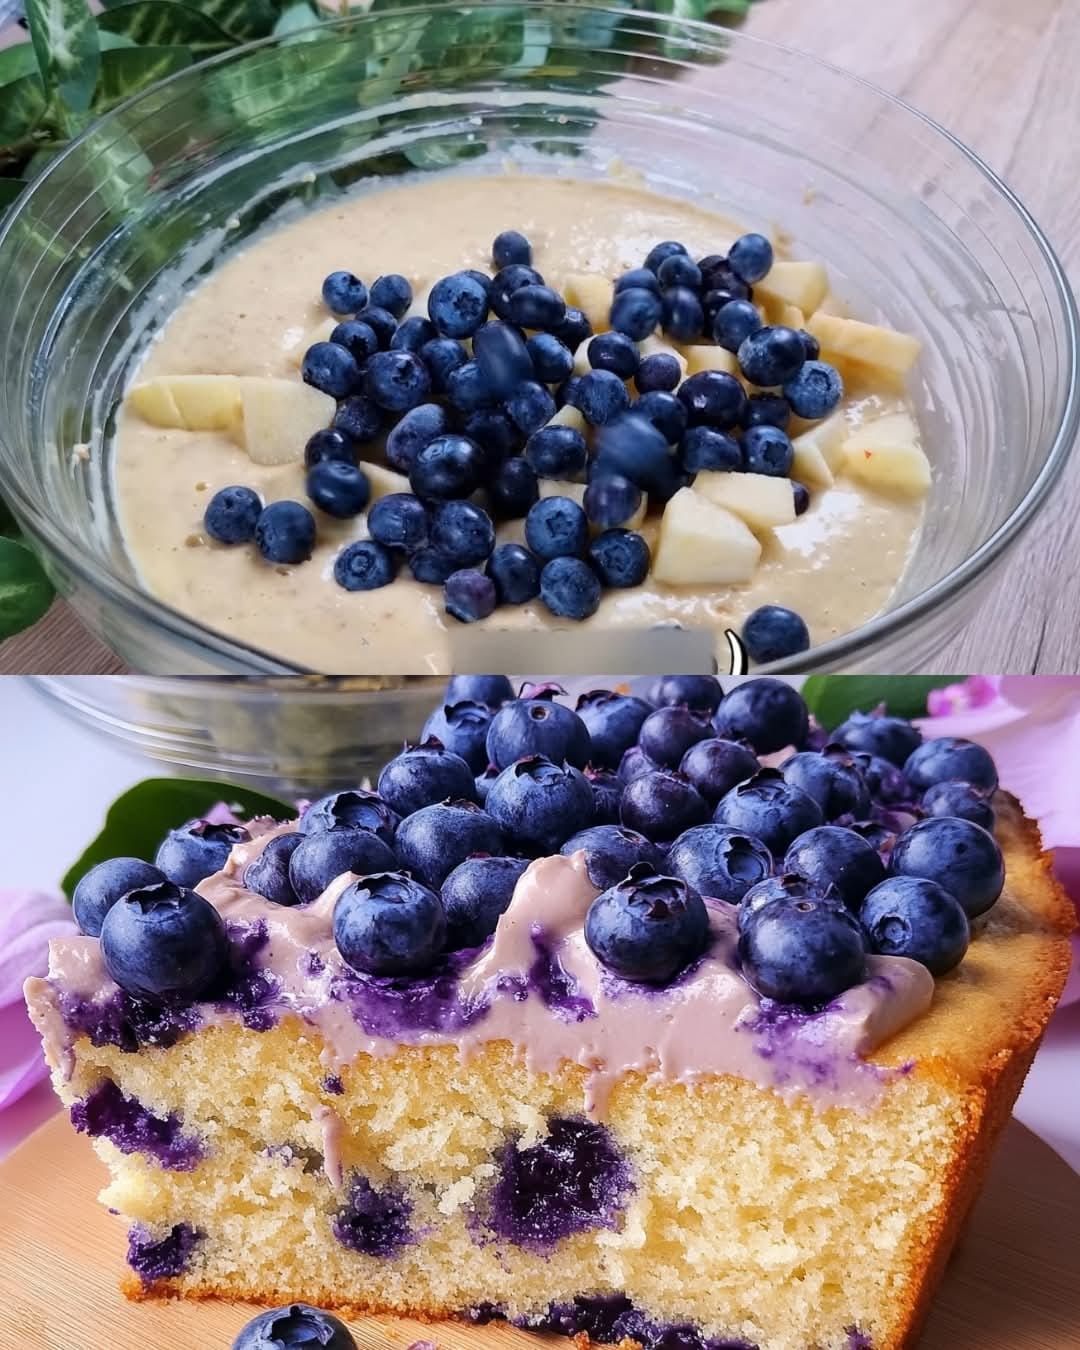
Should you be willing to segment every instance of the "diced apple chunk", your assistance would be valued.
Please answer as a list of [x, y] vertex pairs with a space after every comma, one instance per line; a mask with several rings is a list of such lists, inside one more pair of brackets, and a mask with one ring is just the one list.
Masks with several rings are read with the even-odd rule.
[[859, 480], [881, 491], [921, 497], [929, 488], [931, 483], [930, 463], [919, 444], [918, 430], [912, 418], [907, 413], [894, 413], [854, 429], [842, 444], [843, 469]]
[[826, 270], [822, 264], [814, 261], [794, 261], [776, 260], [773, 264], [767, 276], [754, 286], [755, 297], [779, 306], [786, 305], [796, 306], [806, 315], [812, 315], [824, 300], [829, 288]]
[[586, 484], [569, 481], [540, 478], [538, 484], [540, 498], [557, 497], [568, 497], [579, 505], [583, 503]]
[[805, 328], [806, 318], [802, 310], [797, 306], [785, 303], [779, 307], [778, 316], [778, 321], [780, 325], [799, 330]]
[[646, 338], [639, 343], [639, 352], [642, 359], [652, 355], [668, 355], [674, 357], [680, 367], [680, 380], [686, 376], [688, 367], [687, 359], [679, 349], [661, 339], [654, 334]]
[[547, 425], [566, 426], [578, 431], [584, 436], [588, 434], [589, 426], [583, 414], [577, 408], [570, 404], [564, 404], [549, 421]]
[[236, 437], [254, 463], [272, 465], [301, 461], [307, 441], [314, 432], [329, 426], [335, 414], [336, 404], [332, 397], [301, 382], [271, 378], [239, 377], [242, 418]]
[[290, 358], [293, 364], [299, 369], [302, 364], [304, 356], [308, 349], [316, 343], [330, 340], [330, 336], [340, 321], [332, 316], [320, 321], [304, 333], [301, 339], [290, 353]]
[[588, 319], [595, 333], [610, 330], [610, 312], [613, 295], [613, 284], [604, 277], [592, 274], [574, 274], [565, 279], [562, 290], [568, 304], [580, 308]]
[[720, 585], [746, 582], [752, 578], [760, 559], [761, 545], [741, 519], [690, 488], [681, 488], [668, 502], [662, 518], [652, 571], [654, 581], [672, 585]]
[[843, 412], [837, 412], [794, 438], [792, 442], [795, 453], [791, 476], [798, 480], [825, 486], [831, 485], [842, 458], [842, 448], [851, 428]]
[[582, 376], [588, 373], [592, 368], [588, 352], [588, 348], [592, 338], [590, 337], [582, 341], [574, 352], [573, 367], [573, 374]]
[[915, 363], [921, 348], [920, 340], [912, 335], [861, 321], [822, 313], [812, 316], [806, 328], [820, 343], [823, 360], [855, 361], [861, 369], [872, 377], [876, 375], [890, 383], [907, 374]]
[[193, 374], [157, 377], [132, 387], [127, 397], [132, 408], [145, 420], [156, 426], [194, 430], [233, 431], [241, 420], [241, 401], [238, 377], [233, 375], [207, 375]]
[[795, 520], [794, 495], [790, 479], [752, 473], [707, 471], [699, 473], [694, 480], [694, 490], [715, 504], [728, 510], [745, 522], [750, 529], [758, 533]]
[[411, 493], [411, 487], [407, 477], [382, 465], [363, 462], [359, 466], [370, 482], [370, 501], [373, 502], [387, 495], [399, 493]]
[[738, 375], [739, 369], [735, 354], [720, 346], [702, 344], [683, 346], [682, 351], [687, 364], [686, 371], [687, 376], [706, 371], [713, 370]]

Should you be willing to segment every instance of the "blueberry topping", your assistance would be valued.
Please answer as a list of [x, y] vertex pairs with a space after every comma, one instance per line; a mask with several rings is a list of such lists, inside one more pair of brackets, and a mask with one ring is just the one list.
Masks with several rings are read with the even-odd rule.
[[131, 890], [119, 898], [105, 913], [100, 935], [102, 957], [109, 975], [125, 992], [153, 1001], [192, 1001], [206, 996], [220, 984], [228, 967], [229, 946], [225, 926], [217, 910], [206, 900], [185, 886], [166, 881]]
[[489, 305], [488, 291], [474, 278], [464, 273], [458, 273], [439, 280], [432, 289], [428, 299], [429, 316], [441, 335], [458, 339], [468, 337], [475, 333], [487, 316]]
[[516, 264], [531, 266], [532, 260], [532, 247], [526, 236], [516, 230], [506, 230], [496, 236], [492, 246], [492, 261], [497, 270]]
[[269, 562], [282, 565], [301, 563], [311, 557], [315, 545], [316, 529], [314, 517], [306, 507], [295, 501], [283, 500], [274, 502], [264, 508], [258, 518], [255, 529], [255, 543], [261, 555]]
[[333, 913], [333, 929], [335, 944], [346, 963], [361, 973], [377, 975], [398, 975], [419, 973], [430, 968], [443, 950], [446, 934], [446, 916], [439, 896], [405, 873], [389, 871], [366, 876], [348, 886], [337, 899]]
[[540, 578], [540, 597], [549, 611], [559, 617], [577, 621], [590, 617], [598, 609], [601, 595], [601, 586], [596, 574], [585, 562], [575, 557], [559, 556], [544, 564]]
[[690, 474], [706, 471], [740, 471], [743, 467], [743, 456], [741, 447], [734, 437], [724, 432], [703, 425], [689, 428], [681, 439], [679, 446], [679, 459], [684, 470]]
[[254, 538], [257, 521], [262, 510], [262, 501], [254, 490], [245, 486], [235, 485], [223, 488], [215, 493], [208, 504], [204, 516], [204, 528], [210, 537], [223, 544], [232, 545], [249, 542]]
[[452, 373], [468, 361], [468, 354], [461, 342], [448, 338], [438, 338], [425, 344], [419, 351], [419, 356], [428, 369], [433, 391], [441, 393], [446, 392]]
[[728, 254], [728, 265], [743, 281], [752, 284], [761, 280], [767, 275], [773, 264], [773, 248], [769, 240], [759, 233], [748, 233], [735, 240]]
[[510, 302], [513, 294], [522, 287], [534, 285], [543, 285], [543, 276], [529, 265], [514, 263], [499, 269], [489, 286], [489, 294], [491, 307], [499, 318], [506, 320], [511, 319]]
[[424, 403], [408, 411], [387, 435], [385, 450], [387, 460], [393, 468], [403, 473], [409, 473], [419, 451], [437, 437], [444, 435], [449, 427], [446, 411], [438, 404]]
[[365, 393], [380, 407], [392, 412], [403, 412], [418, 406], [429, 396], [431, 386], [430, 377], [426, 366], [416, 355], [408, 351], [395, 350], [378, 352], [368, 360], [364, 374]]
[[234, 1340], [231, 1350], [295, 1350], [355, 1350], [355, 1341], [345, 1325], [332, 1315], [302, 1303], [294, 1303], [285, 1307], [260, 1314], [245, 1325]]
[[857, 911], [867, 893], [885, 879], [885, 868], [875, 848], [866, 840], [852, 831], [835, 826], [826, 825], [813, 828], [797, 837], [789, 847], [784, 857], [783, 872], [800, 877], [823, 894], [832, 887], [850, 909]]
[[246, 828], [240, 825], [218, 824], [203, 820], [195, 820], [169, 832], [159, 846], [155, 859], [155, 865], [166, 878], [180, 886], [193, 887], [202, 880], [223, 868], [234, 844], [248, 840], [250, 836]]
[[308, 472], [306, 482], [307, 496], [325, 513], [339, 519], [346, 519], [358, 515], [366, 506], [370, 493], [370, 485], [366, 476], [356, 465], [335, 459], [328, 459], [312, 467]]
[[301, 903], [309, 903], [318, 898], [334, 879], [348, 872], [361, 875], [392, 870], [398, 865], [394, 853], [383, 840], [369, 830], [342, 826], [305, 836], [293, 852], [289, 864], [289, 878], [294, 891]]
[[495, 584], [485, 573], [473, 568], [463, 568], [450, 573], [444, 584], [444, 610], [461, 623], [477, 622], [490, 616], [496, 609], [498, 602]]
[[681, 705], [659, 707], [647, 717], [641, 727], [637, 742], [651, 760], [661, 767], [674, 769], [678, 767], [687, 750], [696, 743], [710, 737], [711, 727], [707, 713], [696, 711]]
[[503, 770], [488, 792], [486, 811], [503, 829], [507, 837], [529, 849], [549, 853], [553, 852], [584, 823], [590, 822], [592, 811], [592, 790], [580, 771], [568, 765], [558, 765], [542, 755], [529, 755], [518, 760]]
[[485, 452], [486, 465], [500, 465], [507, 457], [517, 455], [523, 444], [524, 436], [503, 409], [493, 407], [477, 408], [465, 417], [462, 429], [465, 435], [476, 442]]
[[439, 503], [432, 512], [430, 524], [430, 543], [453, 562], [456, 567], [467, 567], [486, 561], [494, 547], [495, 533], [491, 519], [483, 509], [464, 499]]
[[860, 751], [852, 751], [852, 757], [858, 765], [873, 799], [883, 805], [911, 802], [915, 796], [901, 769], [887, 759]]
[[256, 858], [246, 866], [243, 875], [243, 885], [273, 903], [288, 906], [296, 905], [299, 901], [291, 882], [289, 872], [290, 862], [293, 854], [304, 838], [300, 833], [293, 831], [271, 838]]
[[791, 440], [780, 428], [768, 425], [751, 426], [743, 433], [742, 444], [746, 471], [769, 476], [784, 477], [789, 474], [793, 460], [794, 452]]
[[505, 398], [512, 394], [519, 384], [532, 379], [533, 365], [525, 340], [519, 328], [505, 322], [495, 321], [484, 324], [476, 333], [473, 340], [473, 354], [483, 379], [496, 398]]
[[946, 973], [962, 961], [970, 936], [968, 917], [961, 905], [947, 889], [931, 880], [909, 876], [895, 876], [884, 880], [867, 895], [860, 911], [860, 918], [867, 935], [870, 950], [882, 955], [903, 956], [920, 962], [936, 976]]
[[744, 833], [714, 824], [694, 826], [683, 832], [673, 843], [668, 853], [665, 865], [667, 870], [684, 881], [701, 895], [738, 904], [750, 888], [769, 876], [772, 868], [772, 855], [761, 841]]
[[395, 493], [386, 495], [373, 503], [368, 513], [367, 522], [372, 539], [386, 548], [410, 553], [428, 542], [429, 521], [427, 509], [415, 495], [408, 493]]
[[363, 366], [369, 356], [379, 349], [379, 339], [373, 328], [365, 322], [358, 320], [347, 320], [335, 327], [331, 332], [330, 341], [344, 348], [356, 361], [359, 366]]
[[383, 416], [381, 409], [370, 398], [358, 393], [340, 401], [332, 427], [358, 444], [371, 443], [382, 432]]
[[847, 751], [841, 747], [828, 747], [821, 753], [809, 751], [799, 752], [783, 763], [781, 768], [785, 781], [803, 790], [818, 803], [826, 820], [832, 820], [845, 815], [861, 819], [870, 813], [870, 795], [860, 768]]
[[787, 385], [794, 380], [806, 359], [805, 348], [798, 331], [782, 326], [767, 326], [759, 329], [744, 340], [738, 349], [737, 358], [742, 373], [752, 383], [765, 387]]
[[729, 431], [738, 425], [746, 399], [742, 386], [734, 376], [721, 371], [707, 370], [690, 376], [679, 386], [678, 397], [686, 410], [689, 426], [705, 425], [721, 431]]
[[[870, 713], [853, 712], [846, 721], [831, 733], [830, 740], [844, 745], [851, 750], [861, 751], [883, 758], [901, 769], [923, 741], [921, 732], [906, 720], [886, 715], [882, 712]], [[944, 777], [954, 776], [945, 773]]]
[[810, 503], [810, 495], [808, 490], [805, 485], [793, 479], [791, 484], [794, 498], [794, 510], [796, 516], [802, 516], [807, 510]]
[[584, 495], [583, 506], [589, 523], [604, 528], [624, 525], [641, 507], [642, 493], [637, 485], [620, 474], [597, 474], [590, 482]]
[[610, 371], [624, 381], [634, 377], [638, 369], [640, 360], [637, 345], [623, 333], [615, 332], [606, 332], [593, 337], [588, 345], [587, 352], [590, 365], [594, 370], [601, 369]]
[[930, 816], [951, 816], [971, 821], [992, 833], [995, 825], [994, 809], [982, 791], [967, 783], [952, 781], [944, 781], [931, 786], [922, 797], [921, 807]]
[[598, 825], [618, 824], [619, 810], [622, 788], [616, 772], [610, 769], [587, 767], [584, 772], [593, 792], [594, 822]]
[[305, 467], [309, 469], [322, 462], [329, 460], [335, 460], [355, 465], [357, 458], [357, 449], [353, 436], [335, 427], [317, 431], [306, 441], [304, 459]]
[[723, 697], [723, 691], [719, 681], [712, 675], [666, 675], [658, 678], [649, 690], [649, 702], [655, 707], [683, 704], [693, 709], [706, 711], [711, 715], [716, 711]]
[[748, 741], [758, 754], [769, 754], [789, 746], [800, 748], [805, 744], [809, 729], [809, 717], [806, 704], [796, 690], [776, 678], [761, 677], [736, 686], [725, 696], [714, 717], [714, 726], [719, 737]]
[[484, 702], [462, 698], [436, 709], [425, 722], [422, 733], [423, 741], [434, 736], [450, 751], [458, 755], [468, 763], [474, 774], [479, 774], [487, 767], [489, 759], [486, 744], [487, 733], [492, 717], [492, 711]]
[[469, 857], [452, 870], [442, 884], [441, 895], [447, 919], [446, 947], [450, 951], [479, 946], [494, 932], [499, 918], [508, 908], [516, 885], [528, 865], [528, 859], [513, 857]]
[[568, 426], [544, 425], [530, 436], [525, 451], [526, 458], [539, 477], [565, 480], [574, 479], [584, 470], [587, 457], [587, 449], [584, 437], [577, 429]]
[[636, 779], [654, 771], [658, 768], [638, 746], [634, 745], [627, 750], [620, 761], [617, 774], [620, 784], [624, 788]]
[[705, 951], [709, 935], [708, 915], [700, 894], [680, 878], [657, 875], [648, 863], [636, 865], [624, 879], [601, 894], [588, 909], [584, 930], [587, 944], [600, 962], [625, 979], [650, 983], [668, 983]]
[[[597, 456], [594, 462], [596, 474], [600, 476], [616, 474], [629, 480], [644, 491], [666, 500], [676, 488], [679, 474], [677, 464], [669, 450], [666, 436], [645, 417], [635, 412], [630, 412], [603, 426], [597, 438]], [[645, 397], [669, 397], [664, 395], [651, 395]]]
[[828, 899], [807, 896], [779, 898], [752, 911], [742, 929], [738, 949], [744, 975], [761, 996], [785, 1003], [818, 1008], [864, 979], [866, 951], [862, 930], [857, 919], [838, 903]]
[[687, 415], [683, 404], [673, 394], [660, 391], [654, 391], [642, 395], [632, 406], [632, 411], [639, 416], [646, 418], [664, 437], [667, 444], [672, 445], [680, 441], [686, 429]]
[[582, 376], [575, 390], [575, 404], [591, 425], [600, 426], [611, 422], [629, 407], [630, 399], [625, 384], [618, 376], [607, 370], [593, 370]]
[[717, 310], [711, 326], [713, 339], [722, 347], [732, 352], [737, 352], [743, 341], [764, 326], [763, 322], [755, 306], [747, 300], [732, 299]]
[[589, 731], [591, 743], [590, 759], [593, 765], [616, 769], [627, 749], [636, 744], [641, 727], [651, 711], [650, 706], [642, 700], [633, 696], [606, 690], [598, 690], [579, 696], [576, 712]]
[[413, 295], [411, 285], [405, 277], [399, 274], [387, 274], [377, 278], [370, 288], [370, 304], [384, 310], [400, 320], [412, 302]]
[[346, 590], [352, 592], [378, 589], [391, 583], [395, 579], [396, 567], [393, 555], [387, 547], [374, 540], [353, 542], [345, 547], [335, 558], [333, 571], [335, 582]]
[[759, 910], [777, 900], [826, 899], [839, 907], [841, 903], [840, 897], [835, 895], [825, 896], [818, 886], [792, 873], [765, 877], [747, 890], [739, 906], [737, 917], [738, 931], [742, 933]]
[[581, 769], [589, 761], [591, 743], [587, 726], [574, 711], [546, 697], [522, 697], [504, 704], [491, 721], [486, 743], [487, 759], [501, 769], [528, 755], [541, 755], [557, 763], [565, 761]]
[[588, 539], [588, 524], [584, 509], [570, 498], [555, 496], [541, 499], [530, 508], [525, 520], [525, 537], [527, 545], [537, 557], [544, 561], [560, 557], [579, 556], [584, 552]]
[[[708, 805], [689, 781], [679, 773], [657, 768], [651, 768], [626, 782], [620, 808], [620, 819], [622, 824], [657, 842], [671, 840], [692, 826], [705, 823], [709, 814]], [[652, 764], [642, 750], [642, 757]]]
[[523, 457], [514, 457], [506, 460], [498, 469], [488, 488], [492, 507], [496, 514], [502, 518], [517, 519], [525, 516], [533, 504], [537, 502], [539, 494], [537, 475], [531, 464]]
[[592, 325], [581, 309], [571, 306], [567, 306], [566, 315], [562, 323], [553, 331], [553, 335], [568, 348], [571, 352], [576, 351], [579, 346], [592, 335]]
[[410, 484], [415, 494], [422, 499], [439, 500], [467, 497], [481, 484], [484, 466], [484, 453], [476, 443], [464, 436], [448, 434], [437, 437], [418, 451], [409, 476]]
[[317, 342], [307, 349], [301, 364], [302, 377], [306, 383], [336, 399], [342, 399], [356, 390], [361, 378], [361, 371], [356, 359], [345, 347], [332, 342]]
[[627, 877], [633, 867], [639, 864], [647, 864], [651, 871], [659, 871], [663, 860], [662, 850], [642, 834], [616, 824], [598, 824], [578, 831], [563, 843], [559, 853], [568, 856], [584, 850], [586, 871], [591, 883], [602, 891], [616, 885]]
[[955, 897], [969, 918], [974, 918], [991, 908], [1000, 895], [1004, 885], [1005, 871], [1001, 851], [992, 834], [970, 820], [943, 816], [931, 816], [917, 823], [898, 837], [892, 854], [890, 868], [895, 875], [924, 878], [938, 883]]
[[737, 784], [753, 776], [759, 770], [759, 763], [752, 750], [742, 743], [710, 736], [706, 739], [699, 739], [687, 749], [678, 767], [710, 805], [714, 806]]
[[93, 937], [99, 936], [106, 913], [124, 895], [131, 891], [164, 882], [168, 879], [162, 870], [140, 859], [128, 857], [117, 857], [102, 862], [93, 867], [80, 878], [72, 898], [74, 916], [81, 933]]
[[393, 846], [398, 817], [376, 793], [357, 788], [329, 794], [312, 803], [303, 814], [298, 827], [305, 834], [342, 827], [364, 829], [376, 834], [388, 845]]
[[981, 745], [959, 738], [943, 737], [927, 741], [913, 750], [904, 764], [905, 775], [915, 790], [920, 793], [936, 783], [951, 780], [966, 782], [987, 792], [996, 790], [998, 783], [996, 768], [992, 758]]
[[466, 761], [443, 746], [436, 738], [430, 738], [419, 744], [408, 746], [386, 763], [380, 772], [377, 785], [379, 794], [398, 815], [406, 816], [426, 806], [450, 798], [467, 799], [473, 797], [474, 775]]
[[717, 806], [713, 817], [716, 822], [750, 834], [762, 840], [778, 858], [782, 856], [793, 840], [801, 834], [823, 823], [822, 811], [817, 802], [800, 788], [786, 782], [777, 770], [765, 769], [729, 791]]
[[790, 421], [791, 408], [786, 399], [779, 395], [764, 393], [755, 393], [748, 398], [744, 407], [740, 421], [744, 429], [757, 425], [772, 425], [786, 431]]
[[687, 287], [677, 286], [663, 291], [661, 313], [661, 320], [664, 331], [678, 342], [695, 342], [702, 334], [705, 321], [703, 308], [697, 292]]
[[643, 584], [648, 574], [652, 554], [642, 534], [621, 528], [614, 528], [603, 532], [590, 542], [588, 549], [588, 558], [594, 572], [604, 586], [615, 589], [633, 587]]
[[641, 360], [634, 378], [639, 395], [651, 392], [674, 392], [681, 380], [681, 368], [675, 356], [665, 353], [657, 353], [648, 356]]
[[662, 290], [667, 290], [674, 287], [685, 287], [695, 290], [700, 289], [702, 282], [702, 273], [697, 264], [686, 253], [673, 253], [662, 261], [656, 270], [656, 278]]
[[488, 674], [464, 674], [452, 676], [449, 681], [445, 693], [446, 705], [453, 705], [466, 700], [473, 700], [495, 710], [514, 698], [513, 687], [509, 678], [504, 675]]
[[552, 331], [557, 330], [566, 317], [566, 302], [553, 288], [536, 284], [528, 284], [515, 290], [509, 295], [508, 308], [510, 319], [524, 328]]
[[368, 291], [363, 282], [350, 272], [341, 270], [329, 273], [322, 283], [322, 299], [329, 310], [338, 315], [354, 315], [368, 304]]
[[546, 384], [559, 384], [569, 376], [573, 369], [573, 353], [559, 338], [550, 333], [535, 333], [527, 341], [527, 351], [535, 378]]
[[496, 603], [516, 605], [526, 603], [539, 595], [541, 567], [535, 556], [522, 546], [514, 543], [504, 543], [495, 547], [486, 565], [486, 573], [494, 585]]
[[843, 384], [835, 367], [816, 360], [807, 360], [795, 377], [784, 385], [784, 395], [794, 412], [800, 417], [810, 420], [819, 420], [825, 417], [837, 407], [843, 395]]
[[653, 333], [660, 322], [664, 311], [662, 298], [652, 290], [641, 287], [629, 287], [614, 294], [610, 315], [611, 329], [622, 333], [635, 342], [642, 341]]
[[457, 800], [428, 806], [403, 819], [397, 834], [397, 852], [403, 866], [428, 887], [439, 888], [451, 870], [474, 853], [500, 854], [504, 852], [503, 831], [493, 818], [471, 801]]
[[385, 309], [369, 304], [356, 315], [357, 320], [366, 323], [377, 335], [380, 348], [384, 350], [389, 347], [398, 326], [396, 317]]
[[686, 255], [688, 251], [681, 242], [669, 240], [658, 243], [651, 248], [645, 259], [644, 267], [654, 274], [657, 274], [662, 263], [669, 257], [680, 254]]

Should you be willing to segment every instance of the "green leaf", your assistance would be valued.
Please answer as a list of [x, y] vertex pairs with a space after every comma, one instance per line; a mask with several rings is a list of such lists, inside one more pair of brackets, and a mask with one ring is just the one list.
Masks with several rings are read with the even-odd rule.
[[[277, 10], [271, 0], [198, 0], [197, 8], [200, 13], [229, 35], [236, 43], [270, 35], [277, 17]], [[127, 0], [104, 0], [103, 8], [107, 13], [126, 6]], [[179, 0], [159, 0], [165, 5], [177, 4]]]
[[961, 676], [837, 676], [808, 676], [802, 687], [801, 692], [811, 711], [825, 728], [832, 731], [854, 711], [869, 711], [883, 703], [890, 714], [906, 718], [919, 717], [926, 715], [927, 697], [931, 690], [955, 683], [967, 677]]
[[[5, 211], [15, 202], [27, 185], [26, 181], [22, 179], [0, 177], [0, 218], [1, 220]], [[0, 499], [0, 533], [3, 532], [4, 515], [7, 509], [4, 503]]]
[[103, 52], [100, 80], [94, 102], [94, 111], [103, 111], [135, 93], [191, 64], [193, 59], [190, 49], [180, 46], [132, 46]]
[[48, 100], [39, 74], [32, 73], [4, 86], [0, 95], [0, 148], [6, 144], [25, 140], [31, 137], [42, 121], [48, 104]]
[[38, 71], [37, 57], [32, 42], [20, 41], [10, 46], [0, 49], [0, 87], [28, 75]]
[[42, 618], [50, 606], [54, 593], [52, 585], [35, 553], [26, 545], [10, 537], [1, 537], [0, 542], [0, 641], [32, 625]]
[[68, 109], [78, 113], [89, 109], [97, 79], [99, 60], [97, 29], [85, 0], [26, 0], [26, 15], [41, 74], [48, 90], [57, 89]]
[[186, 46], [196, 58], [221, 52], [233, 45], [233, 39], [227, 31], [199, 9], [171, 0], [134, 0], [108, 8], [100, 17], [97, 22], [102, 30], [114, 35], [123, 35], [139, 45], [157, 47]]
[[[19, 529], [16, 521], [4, 499], [0, 497], [0, 535], [18, 535]], [[14, 181], [0, 179], [0, 191], [4, 183]]]
[[64, 876], [61, 883], [64, 893], [70, 898], [79, 879], [94, 865], [111, 857], [129, 856], [151, 861], [166, 833], [189, 820], [201, 817], [217, 802], [226, 801], [237, 815], [249, 819], [255, 816], [268, 815], [280, 820], [293, 819], [297, 814], [295, 806], [246, 787], [210, 780], [175, 778], [154, 778], [140, 782], [118, 797], [109, 808], [102, 829]]

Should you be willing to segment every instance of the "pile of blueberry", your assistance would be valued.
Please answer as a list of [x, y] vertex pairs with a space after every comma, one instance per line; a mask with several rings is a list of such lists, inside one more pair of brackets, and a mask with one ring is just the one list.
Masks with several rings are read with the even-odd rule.
[[[947, 738], [926, 741], [912, 724], [884, 713], [854, 714], [829, 736], [813, 725], [800, 694], [779, 680], [762, 678], [735, 685], [726, 695], [713, 677], [665, 676], [644, 697], [606, 689], [584, 694], [574, 710], [557, 700], [558, 685], [524, 686], [516, 698], [505, 676], [461, 676], [450, 681], [445, 703], [427, 720], [422, 737], [384, 765], [375, 790], [332, 793], [306, 808], [297, 831], [276, 837], [246, 869], [244, 884], [277, 905], [307, 905], [344, 871], [360, 876], [339, 896], [332, 919], [335, 942], [347, 965], [369, 976], [420, 976], [436, 970], [446, 953], [479, 946], [490, 936], [530, 858], [584, 850], [587, 874], [601, 893], [588, 912], [585, 939], [602, 964], [628, 980], [667, 984], [704, 953], [709, 941], [708, 903], [737, 905], [743, 976], [766, 998], [807, 1008], [819, 1007], [863, 978], [868, 952], [908, 956], [940, 975], [959, 963], [969, 943], [969, 922], [993, 906], [1005, 882], [1002, 855], [992, 833], [995, 764], [978, 744]], [[99, 936], [108, 973], [128, 993], [159, 1000], [211, 997], [228, 970], [228, 935], [215, 909], [190, 888], [223, 865], [233, 844], [247, 837], [245, 827], [196, 821], [169, 833], [152, 864], [128, 858], [102, 863], [81, 879], [73, 900], [81, 931]], [[758, 757], [795, 747], [780, 768], [762, 768]]]
[[[405, 316], [414, 296], [403, 275], [380, 276], [369, 288], [351, 272], [334, 272], [323, 281], [323, 301], [341, 322], [302, 359], [303, 380], [338, 400], [333, 425], [312, 435], [305, 449], [306, 495], [319, 510], [338, 519], [355, 518], [367, 509], [372, 490], [360, 456], [382, 440], [389, 465], [408, 477], [411, 491], [384, 495], [367, 510], [367, 538], [347, 544], [335, 559], [334, 577], [346, 590], [369, 590], [389, 584], [403, 565], [421, 582], [443, 585], [446, 610], [463, 623], [485, 618], [498, 606], [540, 599], [555, 616], [580, 621], [596, 611], [603, 589], [638, 586], [651, 569], [650, 548], [642, 535], [629, 527], [644, 498], [662, 504], [703, 470], [735, 470], [789, 477], [794, 451], [786, 430], [792, 414], [816, 420], [833, 411], [843, 394], [837, 371], [818, 360], [818, 344], [808, 332], [764, 324], [752, 301], [752, 288], [772, 267], [773, 247], [758, 233], [740, 237], [728, 253], [693, 261], [682, 243], [665, 241], [615, 283], [609, 331], [593, 336], [590, 323], [532, 267], [532, 246], [522, 234], [508, 230], [494, 239], [492, 275], [472, 269], [441, 278], [430, 291], [427, 316]], [[310, 558], [317, 538], [316, 516], [300, 501], [264, 504], [251, 488], [234, 484], [215, 493], [203, 518], [207, 534], [223, 544], [253, 543], [269, 562], [295, 565]], [[642, 355], [638, 345], [660, 328], [675, 342], [713, 341], [735, 353], [745, 379], [762, 390], [748, 397], [740, 380], [719, 370], [701, 371], [684, 380], [674, 354]], [[569, 496], [540, 497], [540, 478], [586, 484], [583, 505]], [[524, 518], [525, 545], [496, 542], [496, 521]], [[579, 411], [593, 434], [558, 418], [567, 405]], [[586, 341], [589, 370], [575, 375], [575, 353]], [[804, 485], [792, 484], [798, 511], [810, 500]], [[773, 615], [767, 641], [784, 645]]]

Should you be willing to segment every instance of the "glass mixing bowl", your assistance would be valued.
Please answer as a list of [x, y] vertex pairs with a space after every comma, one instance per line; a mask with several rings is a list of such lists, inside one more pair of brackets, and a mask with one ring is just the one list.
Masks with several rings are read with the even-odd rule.
[[142, 590], [120, 536], [108, 451], [111, 416], [133, 357], [191, 284], [279, 213], [327, 203], [362, 180], [411, 173], [498, 172], [507, 154], [538, 172], [598, 176], [617, 158], [656, 191], [716, 202], [750, 224], [783, 226], [795, 255], [823, 259], [853, 312], [920, 334], [926, 344], [913, 390], [936, 475], [916, 553], [887, 612], [858, 629], [774, 669], [907, 671], [923, 668], [964, 623], [976, 597], [1034, 520], [1064, 465], [1077, 429], [1077, 313], [1058, 261], [1029, 214], [988, 168], [943, 129], [880, 90], [807, 56], [715, 27], [580, 4], [525, 3], [468, 7], [439, 4], [347, 17], [303, 41], [274, 40], [231, 52], [162, 83], [101, 120], [52, 164], [21, 199], [0, 236], [0, 486], [58, 583], [91, 627], [136, 669], [155, 672], [285, 673], [294, 668], [199, 625]]

